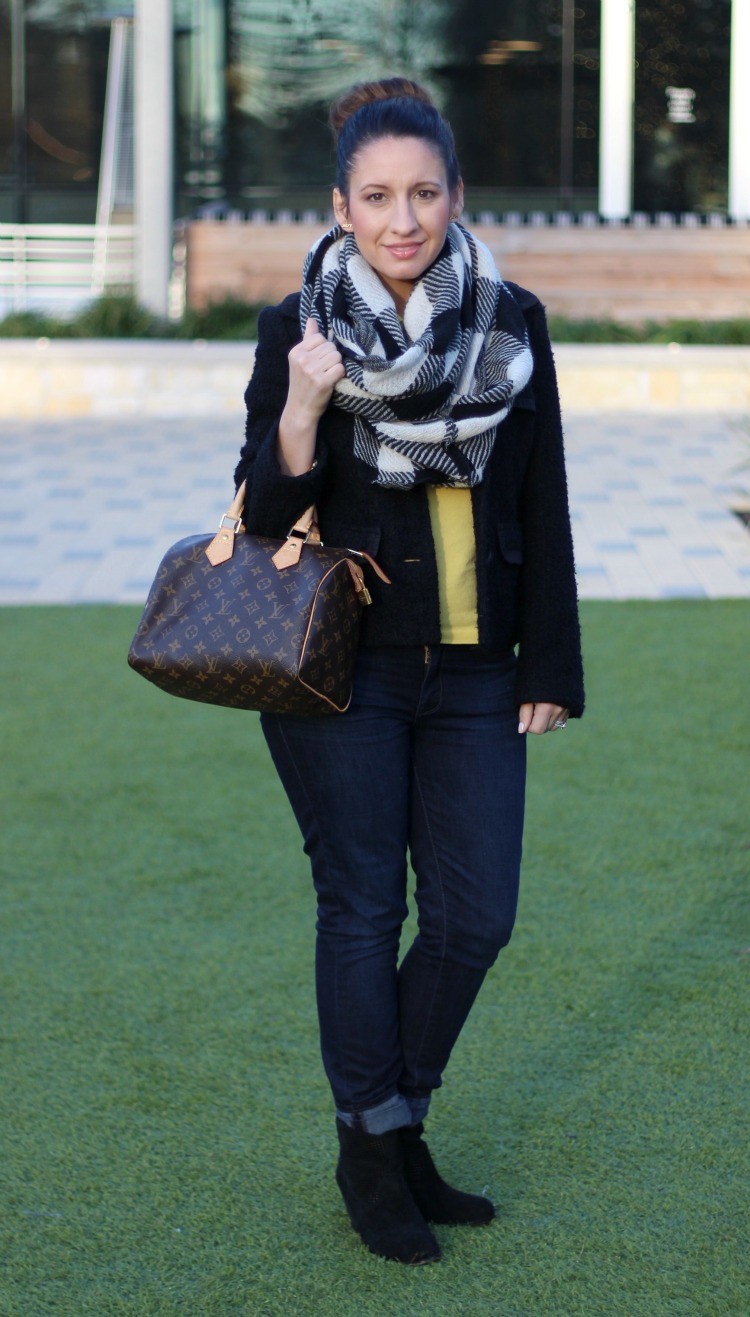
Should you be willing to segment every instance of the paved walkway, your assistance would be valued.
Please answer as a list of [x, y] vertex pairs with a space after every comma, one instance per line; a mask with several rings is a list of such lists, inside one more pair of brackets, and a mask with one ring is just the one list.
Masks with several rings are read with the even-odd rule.
[[[242, 416], [209, 421], [204, 418], [4, 422], [0, 423], [0, 603], [142, 602], [164, 549], [182, 536], [214, 528], [231, 495], [231, 478], [242, 436]], [[568, 416], [566, 427], [572, 511], [581, 598], [750, 597], [750, 533], [728, 509], [733, 496], [750, 490], [750, 433], [735, 422], [704, 416]]]

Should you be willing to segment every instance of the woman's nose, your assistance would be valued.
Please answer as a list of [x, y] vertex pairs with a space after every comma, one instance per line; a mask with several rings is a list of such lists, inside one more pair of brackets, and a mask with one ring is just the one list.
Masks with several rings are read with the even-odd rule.
[[415, 214], [410, 199], [405, 199], [396, 202], [392, 216], [391, 228], [394, 232], [400, 234], [407, 234], [413, 232], [417, 225]]

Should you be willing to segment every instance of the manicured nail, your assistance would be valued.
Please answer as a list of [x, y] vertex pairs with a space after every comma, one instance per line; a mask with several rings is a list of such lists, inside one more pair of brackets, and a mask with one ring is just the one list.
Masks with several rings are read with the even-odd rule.
[[525, 729], [525, 724], [521, 721], [518, 726], [518, 731], [519, 733], [523, 733]]

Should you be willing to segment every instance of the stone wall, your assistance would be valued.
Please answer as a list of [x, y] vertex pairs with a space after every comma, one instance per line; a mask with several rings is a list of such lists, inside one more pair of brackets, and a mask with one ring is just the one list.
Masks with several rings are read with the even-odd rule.
[[[0, 417], [36, 418], [76, 416], [206, 416], [208, 428], [212, 415], [236, 413], [240, 427], [244, 415], [243, 392], [252, 369], [253, 343], [185, 343], [134, 341], [4, 340], [0, 354]], [[555, 350], [563, 409], [572, 412], [699, 412], [750, 416], [750, 348], [565, 345]]]

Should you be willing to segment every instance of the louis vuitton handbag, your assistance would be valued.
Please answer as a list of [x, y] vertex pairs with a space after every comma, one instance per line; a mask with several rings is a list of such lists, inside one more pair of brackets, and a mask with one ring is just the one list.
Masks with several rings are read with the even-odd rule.
[[343, 712], [349, 705], [362, 607], [371, 601], [361, 566], [351, 555], [368, 560], [384, 581], [388, 579], [368, 555], [322, 545], [313, 508], [308, 508], [283, 541], [246, 533], [242, 522], [245, 488], [243, 483], [213, 538], [209, 533], [185, 538], [169, 548], [159, 567], [127, 657], [131, 668], [168, 693], [192, 700], [236, 708], [308, 715]]

